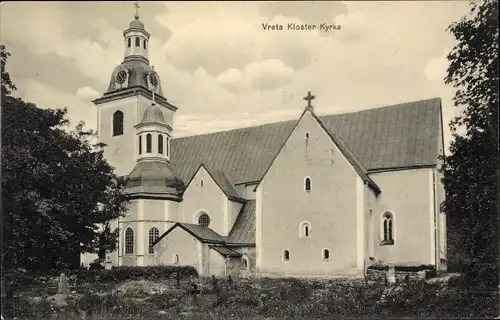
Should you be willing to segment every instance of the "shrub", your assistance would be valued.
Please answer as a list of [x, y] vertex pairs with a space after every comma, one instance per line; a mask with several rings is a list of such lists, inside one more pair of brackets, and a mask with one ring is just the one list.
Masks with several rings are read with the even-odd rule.
[[[431, 270], [435, 270], [435, 266], [431, 265], [408, 266], [400, 265], [395, 265], [395, 271], [410, 272], [415, 272]], [[385, 264], [376, 264], [378, 265], [373, 265], [368, 267], [367, 269], [382, 271], [388, 271], [389, 269], [389, 265]]]

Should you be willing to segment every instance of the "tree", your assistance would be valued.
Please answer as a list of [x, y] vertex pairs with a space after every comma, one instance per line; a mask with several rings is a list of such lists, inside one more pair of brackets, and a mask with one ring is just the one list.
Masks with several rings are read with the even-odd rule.
[[[456, 90], [453, 104], [461, 110], [460, 114], [449, 124], [454, 138], [450, 146], [450, 155], [443, 158], [443, 180], [446, 192], [446, 199], [441, 207], [447, 214], [451, 232], [459, 234], [457, 243], [450, 243], [460, 254], [468, 259], [468, 272], [477, 272], [480, 266], [488, 263], [496, 267], [498, 252], [498, 206], [497, 208], [499, 174], [498, 163], [498, 22], [498, 0], [487, 0], [482, 2], [471, 1], [469, 14], [451, 25], [449, 29], [458, 42], [447, 57], [450, 62], [445, 80], [445, 84], [452, 84]], [[466, 132], [462, 135], [458, 134], [459, 128]], [[493, 273], [497, 274], [493, 268]]]
[[0, 45], [0, 52], [1, 74], [1, 90], [2, 94], [8, 95], [12, 91], [17, 89], [13, 83], [12, 82], [9, 74], [6, 70], [6, 66], [7, 60], [10, 55], [10, 53], [6, 51], [6, 49], [4, 45]]
[[124, 192], [124, 182], [114, 174], [114, 170], [103, 157], [103, 144], [92, 144], [93, 132], [85, 130], [82, 122], [73, 131], [65, 130], [69, 123], [66, 117], [66, 110], [39, 109], [33, 104], [11, 96], [9, 91], [3, 91], [4, 81], [6, 87], [16, 90], [5, 70], [3, 57], [8, 55], [2, 46], [2, 207], [2, 261], [4, 269], [20, 268], [41, 270], [55, 268], [79, 267], [79, 252], [97, 252], [100, 240], [105, 238], [107, 247], [115, 249], [116, 231], [105, 227], [103, 232], [98, 229], [97, 224], [108, 224], [110, 220], [119, 217], [126, 208], [126, 196]]

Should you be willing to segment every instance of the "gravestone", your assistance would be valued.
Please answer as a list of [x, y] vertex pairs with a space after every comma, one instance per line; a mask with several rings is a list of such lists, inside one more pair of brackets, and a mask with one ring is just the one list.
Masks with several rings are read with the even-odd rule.
[[58, 291], [59, 294], [68, 295], [69, 293], [69, 283], [68, 279], [63, 272], [60, 276], [59, 278]]
[[388, 270], [387, 279], [389, 284], [393, 284], [396, 283], [396, 274], [395, 267], [392, 265], [390, 265]]
[[108, 260], [104, 263], [105, 270], [111, 270], [112, 268], [112, 261]]

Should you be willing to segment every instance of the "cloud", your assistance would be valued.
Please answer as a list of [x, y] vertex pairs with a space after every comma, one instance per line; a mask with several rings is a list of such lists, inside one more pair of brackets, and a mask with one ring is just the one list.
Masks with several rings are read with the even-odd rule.
[[74, 126], [83, 120], [87, 129], [96, 129], [97, 113], [96, 107], [89, 101], [78, 99], [75, 95], [67, 93], [33, 80], [28, 80], [20, 83], [24, 92], [23, 97], [26, 101], [35, 103], [40, 108], [62, 109], [67, 108], [68, 112], [67, 116], [72, 126]]
[[90, 87], [87, 86], [85, 87], [78, 88], [77, 93], [76, 91], [76, 96], [82, 99], [89, 100], [89, 101], [98, 98], [100, 95], [100, 93]]
[[449, 65], [449, 61], [447, 59], [447, 54], [443, 54], [445, 55], [429, 60], [425, 66], [424, 71], [424, 73], [429, 81], [443, 81], [444, 77], [446, 76], [446, 72]]
[[[453, 113], [452, 90], [442, 83], [440, 62], [433, 61], [452, 48], [456, 41], [445, 29], [467, 11], [467, 2], [349, 2], [302, 4], [295, 2], [284, 5], [243, 2], [235, 3], [190, 2], [152, 3], [141, 4], [141, 17], [152, 36], [150, 44], [150, 60], [161, 77], [163, 91], [169, 101], [178, 107], [179, 124], [174, 130], [186, 133], [199, 133], [203, 130], [222, 130], [231, 126], [275, 119], [273, 115], [300, 114], [304, 106], [303, 96], [311, 89], [317, 97], [314, 104], [317, 112], [342, 112], [438, 96], [443, 97], [443, 109], [448, 119]], [[135, 11], [131, 3], [108, 3], [104, 5], [87, 2], [38, 3], [2, 2], [2, 42], [12, 44], [12, 56], [8, 67], [21, 95], [40, 105], [69, 107], [72, 119], [85, 119], [89, 124], [95, 121], [95, 109], [88, 100], [91, 91], [77, 93], [79, 88], [87, 87], [99, 92], [106, 89], [113, 69], [123, 60], [123, 31]], [[329, 20], [342, 26], [342, 30], [324, 38], [317, 32], [279, 32], [262, 30], [262, 22], [281, 23], [308, 21], [315, 18]], [[183, 122], [186, 115], [205, 119], [207, 123]]]
[[254, 62], [246, 65], [242, 71], [232, 68], [221, 73], [216, 77], [216, 81], [230, 91], [236, 91], [246, 89], [250, 89], [267, 90], [279, 88], [289, 83], [292, 77], [294, 70], [284, 64], [281, 60], [275, 59], [269, 59], [258, 62]]
[[271, 89], [278, 88], [284, 85], [290, 81], [293, 73], [293, 69], [285, 65], [281, 60], [275, 59], [270, 59], [260, 62], [256, 62], [249, 64], [245, 67], [245, 73], [247, 77], [251, 82], [254, 88], [266, 88]]
[[238, 91], [247, 87], [248, 85], [247, 80], [240, 70], [232, 68], [221, 73], [216, 77], [216, 81], [230, 91]]

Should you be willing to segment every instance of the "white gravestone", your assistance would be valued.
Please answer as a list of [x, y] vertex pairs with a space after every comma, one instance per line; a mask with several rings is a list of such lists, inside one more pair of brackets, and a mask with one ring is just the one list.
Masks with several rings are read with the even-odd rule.
[[389, 268], [387, 275], [388, 281], [389, 284], [393, 284], [396, 283], [396, 276], [395, 267], [391, 265]]
[[61, 273], [59, 280], [58, 289], [58, 293], [61, 294], [65, 295], [69, 294], [69, 283], [68, 279], [65, 275], [64, 273]]

